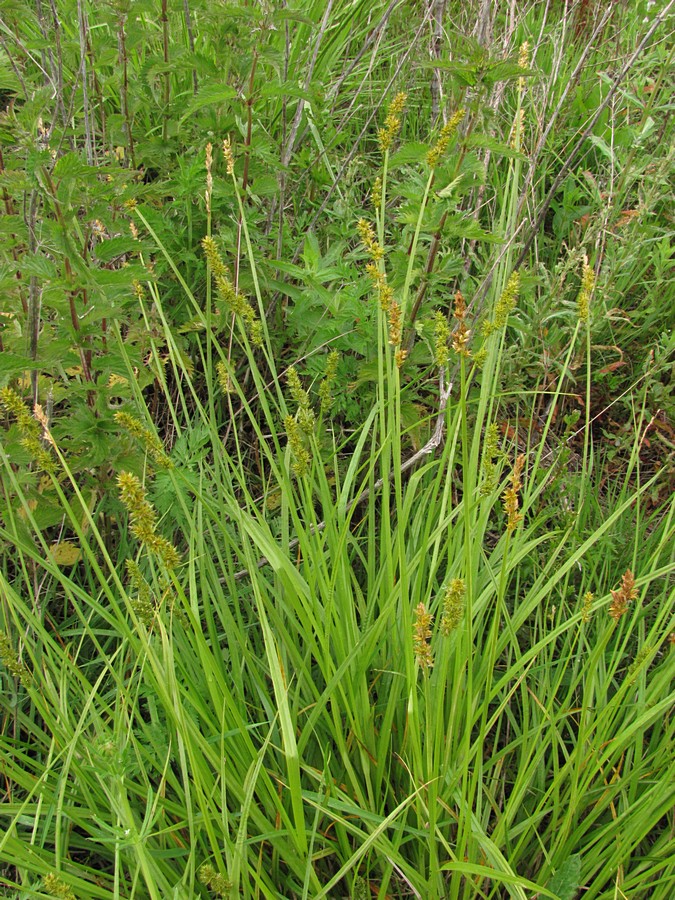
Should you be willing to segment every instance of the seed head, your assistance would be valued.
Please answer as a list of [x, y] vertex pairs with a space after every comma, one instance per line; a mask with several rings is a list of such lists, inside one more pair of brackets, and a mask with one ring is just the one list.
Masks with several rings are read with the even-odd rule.
[[318, 391], [321, 403], [321, 410], [323, 414], [329, 411], [334, 402], [332, 391], [333, 386], [337, 373], [338, 364], [340, 355], [338, 351], [332, 350], [328, 355], [325, 374]]
[[580, 290], [577, 299], [578, 314], [581, 321], [585, 323], [589, 320], [590, 303], [595, 283], [595, 274], [593, 269], [588, 263], [587, 258], [583, 266], [581, 284]]
[[169, 456], [165, 452], [164, 447], [158, 436], [142, 425], [140, 421], [128, 413], [121, 411], [115, 414], [114, 419], [130, 434], [138, 440], [145, 450], [154, 460], [157, 464], [169, 469], [173, 468], [173, 463]]
[[428, 166], [433, 169], [437, 167], [439, 163], [446, 151], [451, 139], [455, 132], [464, 115], [464, 109], [459, 109], [453, 115], [442, 129], [437, 141], [429, 151], [426, 158]]
[[226, 877], [216, 871], [212, 865], [208, 864], [203, 864], [198, 871], [199, 881], [207, 887], [212, 892], [221, 897], [228, 896], [232, 889], [232, 885]]
[[446, 637], [461, 624], [464, 613], [464, 599], [466, 591], [465, 582], [459, 578], [451, 580], [447, 586], [445, 591], [443, 603], [443, 610], [440, 628], [442, 634]]
[[506, 533], [513, 533], [524, 516], [518, 512], [519, 508], [519, 492], [522, 486], [521, 475], [525, 460], [525, 454], [520, 454], [517, 458], [510, 479], [510, 484], [503, 494], [503, 507], [507, 517]]
[[0, 631], [0, 660], [11, 675], [19, 680], [24, 687], [29, 688], [32, 683], [32, 675], [28, 669], [20, 659], [9, 638], [5, 632]]
[[373, 206], [376, 210], [380, 208], [382, 200], [382, 181], [381, 176], [377, 176], [373, 185], [371, 194], [371, 198]]
[[378, 141], [382, 152], [384, 153], [388, 151], [400, 129], [401, 122], [400, 117], [405, 105], [407, 94], [400, 92], [395, 96], [390, 105], [385, 120], [384, 127], [378, 130]]
[[288, 440], [288, 445], [294, 458], [292, 468], [297, 477], [303, 477], [309, 470], [311, 462], [311, 457], [304, 445], [302, 429], [293, 416], [289, 415], [284, 418], [284, 424]]
[[434, 662], [430, 644], [432, 615], [428, 613], [423, 603], [420, 602], [415, 611], [415, 620], [413, 626], [413, 642], [415, 657], [421, 669], [425, 670], [432, 667]]
[[48, 895], [66, 900], [76, 900], [76, 895], [70, 889], [67, 884], [54, 873], [50, 873], [43, 878], [43, 886], [44, 890]]
[[581, 613], [582, 622], [587, 623], [590, 621], [592, 610], [592, 605], [594, 598], [594, 594], [589, 591], [584, 594], [583, 602], [582, 615]]
[[398, 303], [392, 300], [389, 309], [389, 344], [397, 347], [401, 340], [402, 318], [402, 312]]
[[439, 309], [434, 316], [434, 355], [436, 364], [439, 368], [447, 366], [450, 354], [448, 344], [451, 335], [451, 331], [446, 316]]
[[234, 169], [234, 158], [230, 140], [231, 139], [227, 138], [223, 140], [223, 154], [226, 161], [227, 171], [227, 175], [233, 175]]
[[117, 476], [117, 482], [120, 493], [120, 499], [127, 510], [130, 518], [130, 529], [133, 535], [152, 553], [162, 560], [168, 569], [176, 568], [180, 561], [179, 553], [173, 545], [164, 537], [156, 533], [157, 524], [155, 511], [147, 499], [145, 489], [138, 478], [131, 473], [123, 471]]
[[609, 615], [616, 621], [626, 614], [632, 601], [636, 599], [638, 594], [633, 573], [629, 568], [623, 575], [621, 585], [619, 589], [610, 591], [612, 597], [612, 601], [609, 608]]

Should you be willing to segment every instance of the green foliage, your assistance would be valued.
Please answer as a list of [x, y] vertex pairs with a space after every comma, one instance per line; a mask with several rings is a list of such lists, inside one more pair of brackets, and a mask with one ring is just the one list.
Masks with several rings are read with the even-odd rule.
[[[670, 898], [673, 891], [673, 576], [675, 569], [672, 226], [668, 195], [672, 166], [668, 47], [654, 10], [613, 4], [598, 36], [604, 4], [527, 5], [514, 22], [499, 5], [366, 2], [229, 3], [152, 1], [19, 3], [0, 2], [0, 290], [0, 747], [4, 792], [0, 802], [0, 893], [9, 897], [147, 898], [506, 897]], [[614, 92], [555, 191], [559, 169], [610, 91]], [[615, 93], [613, 79], [653, 23], [658, 26]]]

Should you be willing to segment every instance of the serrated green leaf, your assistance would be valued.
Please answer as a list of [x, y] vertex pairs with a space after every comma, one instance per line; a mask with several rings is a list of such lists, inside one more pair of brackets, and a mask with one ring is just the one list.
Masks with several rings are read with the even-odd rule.
[[45, 280], [53, 280], [59, 277], [60, 273], [55, 264], [49, 259], [39, 253], [34, 254], [25, 254], [21, 260], [21, 267], [22, 271], [25, 275], [32, 276]]
[[58, 159], [54, 167], [53, 173], [53, 177], [57, 180], [65, 178], [72, 178], [83, 174], [89, 171], [90, 167], [85, 164], [78, 153], [74, 152], [68, 152]]
[[0, 375], [11, 377], [25, 371], [35, 367], [35, 362], [27, 357], [18, 355], [6, 350], [0, 354]]
[[449, 216], [444, 226], [443, 230], [444, 236], [454, 236], [464, 238], [470, 240], [477, 240], [484, 241], [488, 243], [502, 243], [503, 239], [501, 236], [484, 230], [471, 218], [462, 216]]
[[259, 92], [260, 98], [287, 97], [293, 97], [311, 102], [312, 96], [308, 90], [301, 88], [298, 84], [290, 82], [283, 82], [281, 83], [269, 83], [261, 87]]
[[236, 98], [237, 94], [234, 88], [222, 83], [210, 83], [201, 87], [192, 101], [188, 106], [186, 111], [180, 120], [180, 125], [191, 115], [203, 107], [220, 105]]
[[425, 158], [429, 150], [429, 145], [421, 142], [411, 142], [403, 145], [389, 158], [389, 169], [393, 170], [403, 165], [416, 163]]
[[97, 244], [95, 250], [95, 254], [97, 259], [102, 262], [108, 262], [117, 257], [138, 249], [138, 242], [134, 240], [131, 236], [120, 236], [104, 240]]

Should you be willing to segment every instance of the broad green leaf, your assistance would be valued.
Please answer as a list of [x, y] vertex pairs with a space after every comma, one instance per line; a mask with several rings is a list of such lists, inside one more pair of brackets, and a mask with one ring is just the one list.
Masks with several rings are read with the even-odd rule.
[[561, 900], [574, 900], [581, 885], [581, 854], [574, 854], [563, 862], [549, 882], [547, 888]]
[[222, 83], [210, 83], [201, 87], [193, 100], [189, 103], [185, 112], [180, 121], [181, 125], [190, 116], [200, 109], [207, 106], [218, 106], [237, 98], [237, 93], [234, 88]]

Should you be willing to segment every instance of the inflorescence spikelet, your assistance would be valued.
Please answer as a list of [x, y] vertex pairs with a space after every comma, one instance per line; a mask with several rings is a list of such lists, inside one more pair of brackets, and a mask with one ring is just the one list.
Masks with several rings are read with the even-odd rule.
[[449, 145], [450, 141], [463, 117], [465, 112], [465, 109], [458, 109], [443, 127], [436, 142], [427, 153], [426, 160], [429, 167], [433, 169], [437, 167], [442, 158], [445, 154]]
[[378, 130], [378, 141], [381, 151], [384, 153], [390, 149], [392, 144], [400, 129], [401, 123], [400, 117], [405, 105], [407, 98], [407, 93], [399, 92], [394, 97], [388, 109], [387, 115], [385, 119], [384, 127]]
[[156, 532], [157, 522], [155, 511], [147, 499], [145, 489], [138, 478], [130, 472], [123, 471], [118, 475], [117, 482], [122, 502], [129, 514], [131, 524], [130, 529], [132, 533], [152, 553], [161, 559], [169, 570], [177, 567], [180, 561], [179, 553], [173, 545], [165, 538]]

